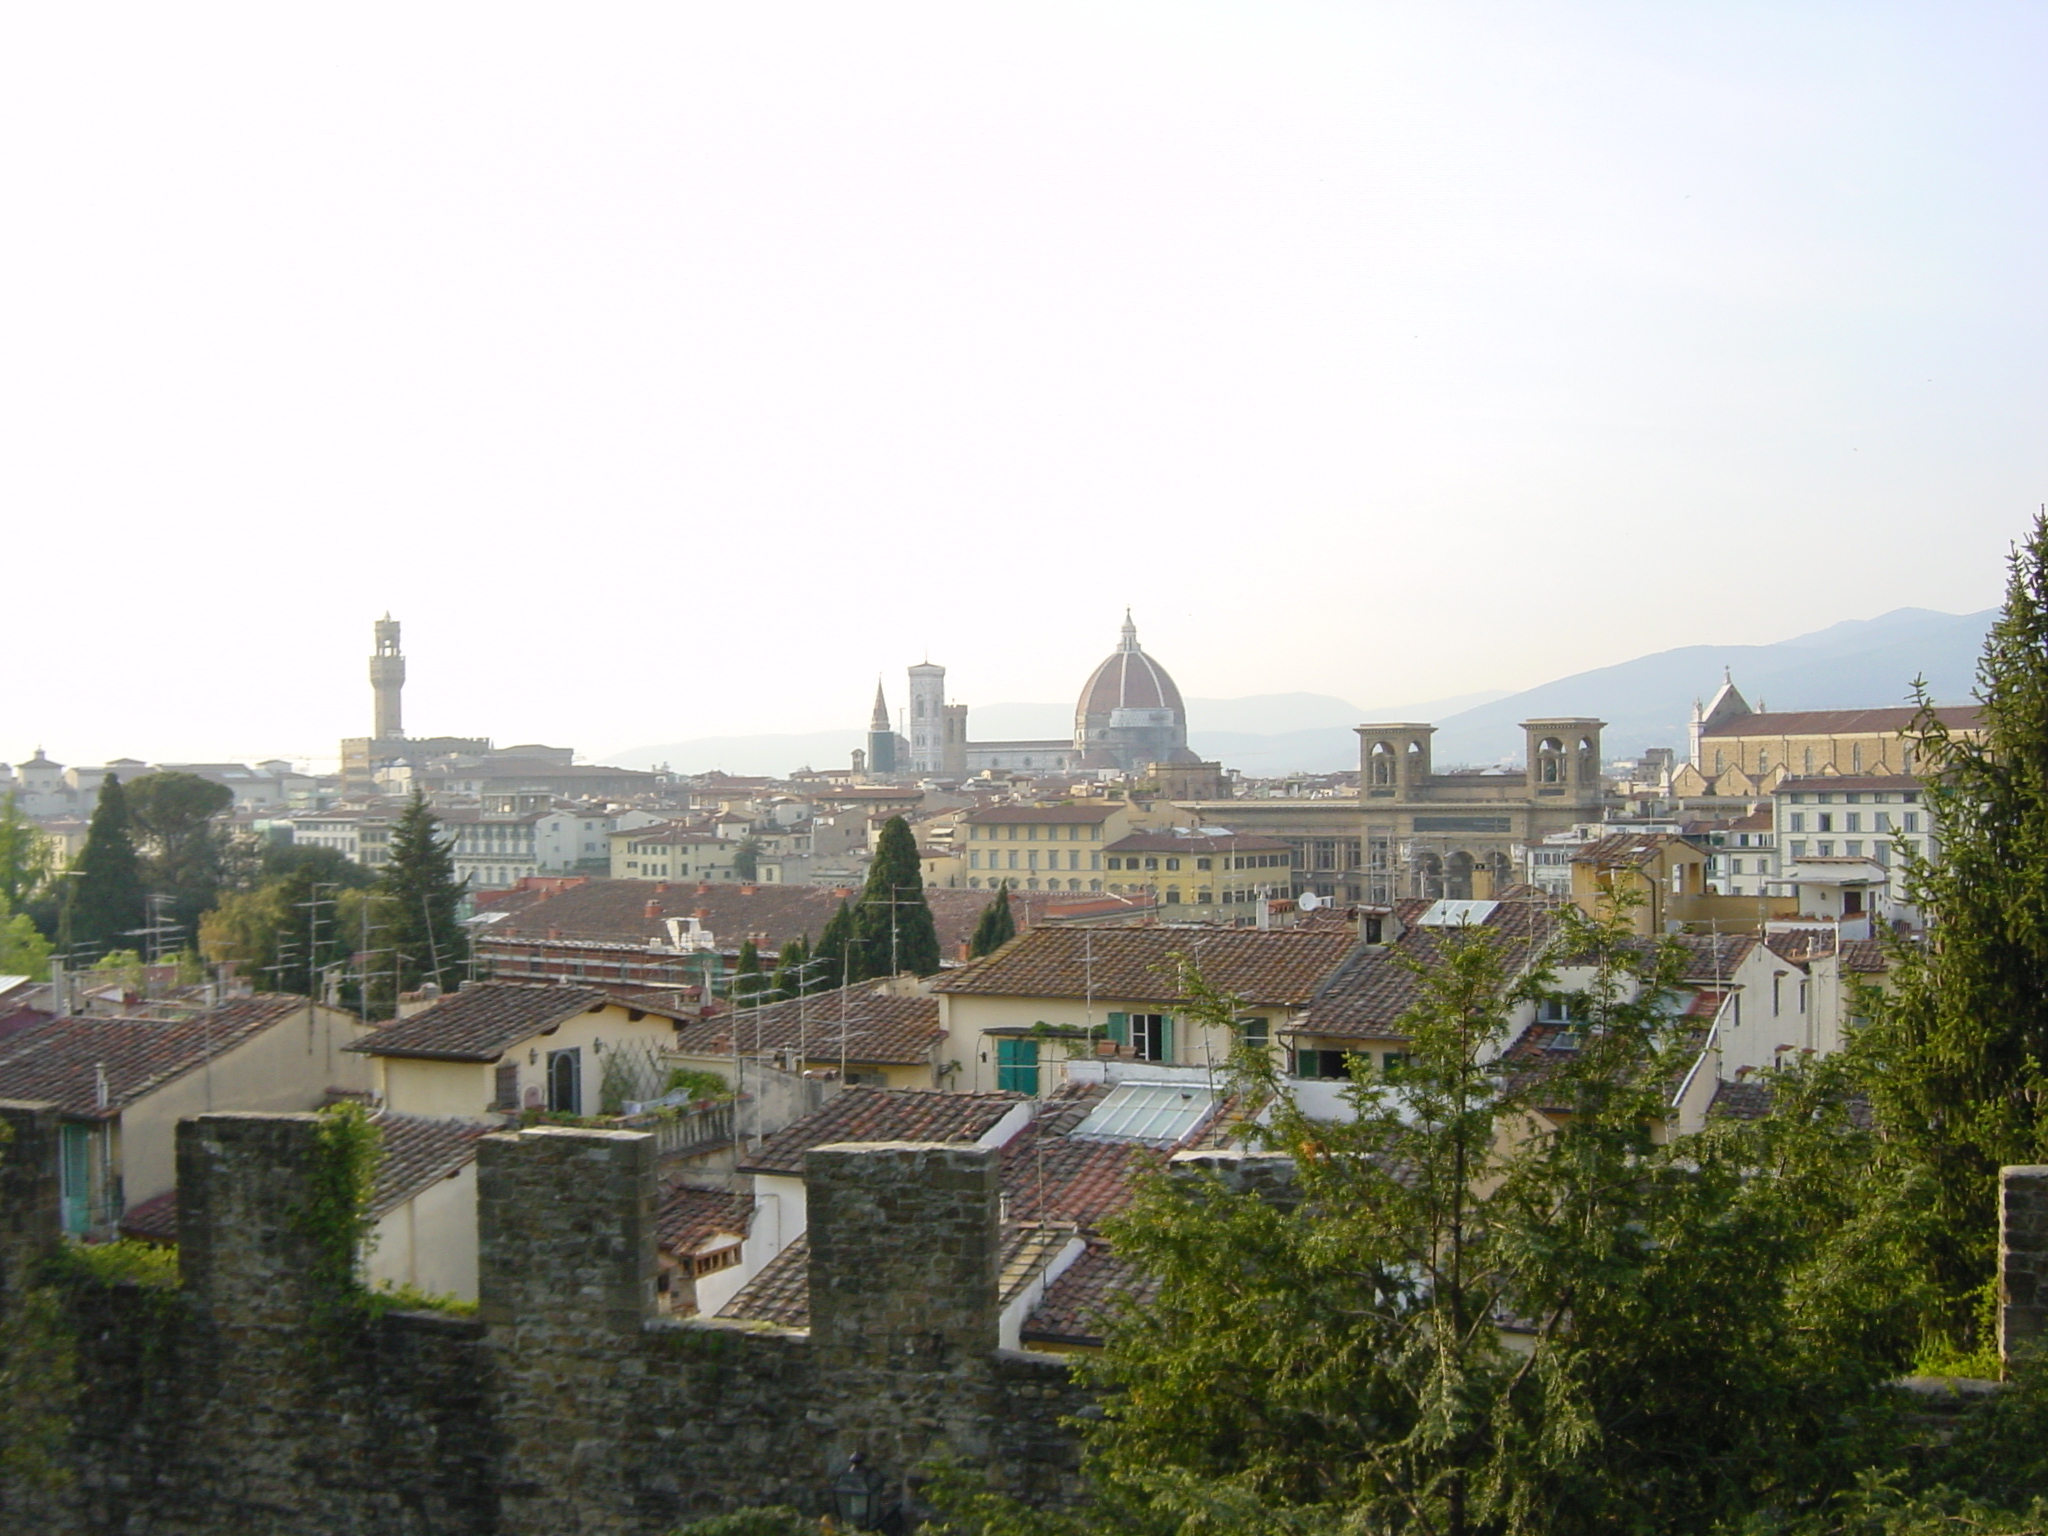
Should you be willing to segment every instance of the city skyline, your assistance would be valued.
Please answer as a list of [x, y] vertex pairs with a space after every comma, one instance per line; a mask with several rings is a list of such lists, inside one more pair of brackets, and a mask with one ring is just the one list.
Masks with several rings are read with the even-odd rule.
[[362, 8], [340, 18], [134, 15], [118, 37], [61, 10], [22, 18], [0, 74], [0, 121], [37, 149], [5, 173], [22, 236], [1, 256], [14, 294], [6, 371], [13, 617], [66, 664], [16, 669], [0, 736], [25, 753], [317, 756], [359, 723], [363, 616], [401, 613], [423, 670], [409, 700], [419, 727], [612, 749], [639, 740], [826, 726], [927, 646], [986, 703], [1059, 699], [1130, 608], [1192, 696], [1236, 698], [1283, 686], [1371, 704], [1521, 687], [1669, 646], [1764, 642], [1905, 606], [1973, 613], [1997, 602], [1999, 558], [2043, 497], [2040, 248], [2048, 111], [2027, 78], [2048, 19], [2022, 5], [1639, 8], [1594, 4], [1232, 7], [1114, 3], [1001, 10], [938, 4], [674, 11], [645, 5], [565, 26], [497, 8]]

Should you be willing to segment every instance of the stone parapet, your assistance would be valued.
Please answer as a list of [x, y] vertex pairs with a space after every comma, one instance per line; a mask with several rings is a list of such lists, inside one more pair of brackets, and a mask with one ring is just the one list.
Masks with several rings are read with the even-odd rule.
[[2024, 1165], [2003, 1167], [2000, 1178], [1999, 1321], [1999, 1347], [2001, 1358], [2009, 1361], [2017, 1348], [2048, 1335], [2048, 1165]]
[[58, 1116], [54, 1104], [0, 1099], [0, 1295], [22, 1284], [38, 1259], [56, 1242], [60, 1231], [58, 1157]]
[[478, 1144], [479, 1256], [479, 1315], [494, 1327], [520, 1327], [573, 1336], [591, 1330], [634, 1333], [655, 1312], [655, 1141], [646, 1132], [540, 1127], [483, 1137]]

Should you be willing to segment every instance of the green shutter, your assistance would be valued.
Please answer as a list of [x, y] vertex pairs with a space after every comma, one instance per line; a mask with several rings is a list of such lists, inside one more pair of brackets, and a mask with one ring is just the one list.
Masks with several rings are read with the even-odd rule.
[[1112, 1012], [1107, 1015], [1107, 1037], [1119, 1045], [1127, 1044], [1129, 1040], [1129, 1025], [1128, 1014], [1124, 1012]]
[[1175, 1021], [1172, 1015], [1162, 1015], [1160, 1025], [1160, 1049], [1159, 1060], [1161, 1064], [1172, 1064], [1175, 1059]]
[[998, 1090], [1016, 1092], [1036, 1096], [1039, 1091], [1039, 1043], [1034, 1039], [1019, 1039], [1007, 1038], [998, 1040]]

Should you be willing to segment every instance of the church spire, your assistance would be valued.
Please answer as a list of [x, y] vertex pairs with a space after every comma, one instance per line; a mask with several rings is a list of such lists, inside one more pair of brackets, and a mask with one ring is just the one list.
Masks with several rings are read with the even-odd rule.
[[890, 730], [890, 722], [882, 680], [878, 677], [874, 706], [869, 729], [874, 732], [886, 732]]
[[1121, 631], [1119, 650], [1123, 652], [1134, 652], [1140, 649], [1134, 624], [1130, 610], [1127, 606], [1125, 618]]

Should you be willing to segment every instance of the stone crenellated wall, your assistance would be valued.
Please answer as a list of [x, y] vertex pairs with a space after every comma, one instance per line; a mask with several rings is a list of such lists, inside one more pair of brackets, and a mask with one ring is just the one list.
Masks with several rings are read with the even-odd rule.
[[[252, 1531], [354, 1536], [660, 1534], [693, 1517], [773, 1501], [824, 1512], [831, 1479], [856, 1450], [905, 1497], [910, 1473], [939, 1459], [985, 1468], [992, 1483], [1040, 1503], [1078, 1495], [1077, 1446], [1060, 1421], [1088, 1403], [1058, 1358], [997, 1350], [997, 1154], [961, 1145], [837, 1145], [811, 1154], [812, 1332], [654, 1316], [654, 1146], [645, 1134], [548, 1128], [493, 1135], [479, 1143], [480, 1310], [476, 1319], [336, 1309], [317, 1287], [316, 1241], [299, 1219], [318, 1148], [315, 1116], [208, 1115], [178, 1128], [183, 1285], [174, 1292], [69, 1280], [59, 1284], [81, 1355], [67, 1487], [0, 1487], [0, 1522], [57, 1536], [117, 1530], [139, 1536], [224, 1536]], [[44, 1106], [0, 1104], [12, 1138], [0, 1157], [0, 1289], [30, 1276], [54, 1232], [55, 1121]]]

